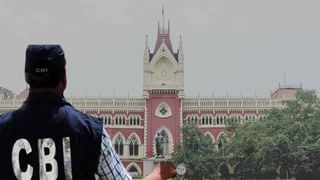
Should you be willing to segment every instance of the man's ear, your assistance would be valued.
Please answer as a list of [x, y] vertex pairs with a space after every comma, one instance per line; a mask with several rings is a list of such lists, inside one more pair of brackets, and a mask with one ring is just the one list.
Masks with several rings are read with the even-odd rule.
[[59, 82], [59, 84], [57, 88], [58, 88], [59, 93], [63, 94], [63, 93], [67, 86], [67, 82], [66, 69], [64, 68], [62, 72], [61, 72], [62, 74], [61, 78]]

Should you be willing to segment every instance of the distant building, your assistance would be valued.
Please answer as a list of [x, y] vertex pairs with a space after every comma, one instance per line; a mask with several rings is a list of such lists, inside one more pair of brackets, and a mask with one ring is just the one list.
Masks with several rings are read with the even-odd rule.
[[7, 89], [2, 87], [0, 87], [0, 100], [4, 100], [11, 99], [15, 96], [14, 95], [13, 91]]
[[[301, 87], [280, 87], [271, 96], [266, 98], [260, 97], [233, 97], [229, 96], [223, 97], [186, 97], [184, 91], [184, 56], [182, 39], [180, 36], [180, 42], [176, 52], [173, 48], [170, 37], [170, 26], [168, 22], [167, 27], [158, 25], [157, 39], [153, 51], [150, 50], [147, 36], [146, 39], [143, 60], [143, 96], [135, 98], [131, 97], [113, 97], [109, 98], [99, 97], [68, 97], [67, 100], [82, 112], [96, 117], [100, 119], [104, 122], [104, 126], [111, 136], [114, 146], [124, 163], [128, 171], [134, 176], [142, 176], [150, 172], [154, 165], [154, 159], [156, 151], [154, 140], [158, 132], [165, 138], [164, 149], [165, 158], [170, 158], [172, 153], [174, 152], [181, 140], [181, 134], [180, 129], [185, 124], [193, 123], [197, 125], [205, 135], [208, 135], [217, 144], [217, 148], [227, 120], [242, 123], [248, 120], [264, 118], [266, 111], [274, 107], [279, 108], [283, 107], [282, 100], [287, 99], [294, 99], [296, 92], [302, 89]], [[21, 106], [28, 93], [28, 88], [17, 95], [6, 89], [0, 88], [0, 114], [6, 112], [14, 110]]]
[[280, 85], [280, 83], [278, 89], [274, 91], [271, 95], [271, 98], [274, 99], [295, 99], [296, 97], [296, 95], [297, 91], [302, 90], [302, 85], [298, 86], [294, 86]]

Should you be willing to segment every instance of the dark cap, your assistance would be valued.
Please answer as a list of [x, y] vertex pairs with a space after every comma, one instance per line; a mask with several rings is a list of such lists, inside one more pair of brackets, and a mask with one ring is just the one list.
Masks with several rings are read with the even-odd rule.
[[64, 69], [66, 62], [63, 49], [60, 45], [56, 45], [52, 44], [54, 45], [28, 45], [27, 49], [26, 50], [25, 69], [26, 77], [28, 83], [30, 83], [30, 81], [37, 82], [41, 84], [41, 81], [46, 81], [45, 85], [46, 84], [51, 80], [60, 77], [60, 76]]

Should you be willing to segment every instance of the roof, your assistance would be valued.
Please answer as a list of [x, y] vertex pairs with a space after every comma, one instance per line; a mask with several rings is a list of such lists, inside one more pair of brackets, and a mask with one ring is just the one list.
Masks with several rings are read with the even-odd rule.
[[156, 41], [154, 51], [153, 53], [150, 53], [149, 62], [150, 62], [155, 53], [156, 53], [162, 44], [162, 43], [166, 43], [165, 44], [168, 48], [174, 57], [175, 57], [176, 61], [178, 61], [178, 53], [174, 53], [173, 50], [171, 41], [170, 36], [170, 32], [168, 27], [168, 29], [162, 28], [159, 27], [158, 30], [157, 40]]
[[158, 35], [154, 50], [154, 52], [155, 54], [160, 47], [163, 41], [172, 53], [173, 53], [172, 43], [171, 42], [169, 33], [158, 33]]

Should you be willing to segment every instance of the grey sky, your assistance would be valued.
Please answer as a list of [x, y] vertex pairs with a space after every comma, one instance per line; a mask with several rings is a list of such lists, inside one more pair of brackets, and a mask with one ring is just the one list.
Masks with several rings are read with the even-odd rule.
[[115, 94], [121, 96], [133, 95], [140, 96], [142, 92], [142, 59], [146, 34], [149, 34], [149, 46], [153, 51], [157, 30], [157, 21], [161, 19], [161, 7], [164, 2], [166, 19], [170, 19], [171, 29], [171, 40], [176, 51], [180, 34], [182, 35], [185, 55], [185, 90], [187, 96], [195, 96], [199, 91], [201, 95], [211, 96], [212, 92], [216, 95], [223, 96], [228, 92], [230, 96], [247, 95], [252, 95], [266, 96], [278, 86], [278, 82], [283, 82], [283, 74], [286, 74], [287, 84], [299, 85], [301, 81], [304, 88], [320, 90], [320, 84], [318, 78], [320, 74], [320, 35], [319, 10], [320, 4], [319, 0], [220, 0], [113, 0], [29, 0], [25, 1], [11, 0], [0, 0], [0, 85], [19, 93], [26, 85], [23, 78], [25, 49], [28, 43], [60, 43], [64, 47], [67, 58], [68, 78], [68, 86], [66, 95], [83, 96], [87, 92], [88, 96], [111, 96]]

